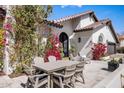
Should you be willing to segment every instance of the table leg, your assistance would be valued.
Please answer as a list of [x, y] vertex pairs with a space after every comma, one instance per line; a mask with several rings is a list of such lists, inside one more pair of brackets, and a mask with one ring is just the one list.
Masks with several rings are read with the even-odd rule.
[[50, 73], [48, 76], [48, 88], [52, 87], [50, 85], [51, 80], [50, 79]]
[[52, 80], [53, 77], [51, 75], [51, 88], [53, 88], [53, 78]]

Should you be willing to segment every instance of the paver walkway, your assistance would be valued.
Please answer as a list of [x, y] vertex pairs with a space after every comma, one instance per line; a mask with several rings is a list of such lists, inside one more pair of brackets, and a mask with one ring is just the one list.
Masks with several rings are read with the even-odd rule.
[[84, 76], [85, 80], [85, 84], [79, 83], [81, 82], [76, 82], [76, 87], [79, 88], [91, 88], [96, 84], [102, 80], [106, 77], [111, 73], [113, 73], [106, 70], [102, 70], [105, 69], [107, 69], [107, 63], [106, 62], [96, 61], [92, 61], [91, 64], [89, 64], [85, 65]]
[[[105, 62], [96, 61], [92, 61], [91, 64], [86, 64], [85, 67], [84, 74], [85, 82], [87, 83], [83, 84], [79, 82], [76, 82], [76, 87], [79, 88], [90, 88], [92, 87], [99, 82], [109, 75], [111, 73], [113, 73], [106, 70], [103, 70], [103, 68], [107, 68], [107, 63]], [[0, 79], [0, 87], [5, 88], [5, 87], [10, 88], [22, 88], [21, 83], [26, 83], [27, 79], [27, 76], [22, 76], [15, 78], [12, 79], [7, 76], [1, 76]], [[81, 79], [80, 77], [79, 80]]]
[[1, 76], [0, 79], [0, 88], [6, 88], [4, 87], [9, 88], [22, 88], [21, 83], [26, 83], [27, 79], [27, 76], [21, 76], [16, 78], [12, 78], [14, 79], [7, 77], [9, 76]]

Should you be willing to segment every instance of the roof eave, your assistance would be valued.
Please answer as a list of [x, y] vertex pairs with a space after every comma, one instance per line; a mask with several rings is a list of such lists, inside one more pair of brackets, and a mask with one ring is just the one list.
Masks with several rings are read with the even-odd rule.
[[83, 32], [93, 30], [93, 28], [89, 28], [85, 29], [81, 29], [72, 31], [76, 33], [77, 32]]
[[97, 23], [99, 21], [94, 12], [91, 12], [90, 15], [92, 15], [92, 16], [95, 20]]
[[44, 22], [48, 25], [58, 28], [63, 28], [63, 25], [59, 23], [56, 23], [53, 21], [44, 20]]
[[[63, 22], [77, 18], [85, 15], [89, 15], [93, 14], [93, 16], [96, 22], [98, 22], [98, 20], [96, 16], [93, 11], [90, 11], [90, 12], [83, 15], [77, 16], [72, 18], [66, 19], [66, 17], [63, 21], [62, 19], [63, 18], [61, 18], [57, 20], [52, 20], [55, 22], [59, 23]], [[59, 21], [58, 22], [58, 20], [59, 20]]]

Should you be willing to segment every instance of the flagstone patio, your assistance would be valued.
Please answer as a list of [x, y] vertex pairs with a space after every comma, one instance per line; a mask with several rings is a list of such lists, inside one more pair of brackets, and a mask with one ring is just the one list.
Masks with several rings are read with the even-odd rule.
[[[106, 77], [111, 73], [113, 73], [106, 70], [105, 71], [105, 67], [107, 70], [107, 63], [104, 61], [93, 61], [89, 64], [87, 64], [85, 65], [84, 76], [85, 80], [85, 84], [79, 83], [81, 82], [76, 82], [76, 87], [79, 88], [90, 88], [92, 87], [102, 80]], [[1, 76], [0, 79], [0, 87], [5, 88], [3, 87], [14, 88], [22, 88], [21, 83], [26, 83], [27, 79], [27, 77], [25, 74], [24, 76], [20, 76], [15, 78], [10, 78], [7, 76]]]
[[113, 73], [108, 71], [107, 70], [107, 62], [101, 61], [92, 61], [91, 64], [87, 64], [85, 65], [84, 76], [85, 80], [85, 84], [79, 83], [81, 82], [76, 82], [76, 87], [81, 88], [90, 88], [97, 84], [97, 83], [101, 81], [105, 78], [111, 73]]

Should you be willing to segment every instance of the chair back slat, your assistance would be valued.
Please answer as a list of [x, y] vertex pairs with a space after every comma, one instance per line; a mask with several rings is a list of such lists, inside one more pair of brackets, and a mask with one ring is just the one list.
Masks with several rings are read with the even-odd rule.
[[48, 58], [49, 62], [56, 62], [56, 57], [54, 56], [49, 56]]
[[34, 64], [37, 65], [41, 65], [39, 64], [44, 63], [44, 59], [41, 57], [35, 57], [33, 61]]
[[75, 74], [76, 66], [74, 65], [70, 66], [69, 66], [65, 68], [65, 69], [64, 82], [70, 82], [70, 81], [74, 75]]
[[76, 72], [80, 72], [83, 71], [84, 67], [84, 64], [86, 63], [83, 62], [79, 63], [76, 67]]

